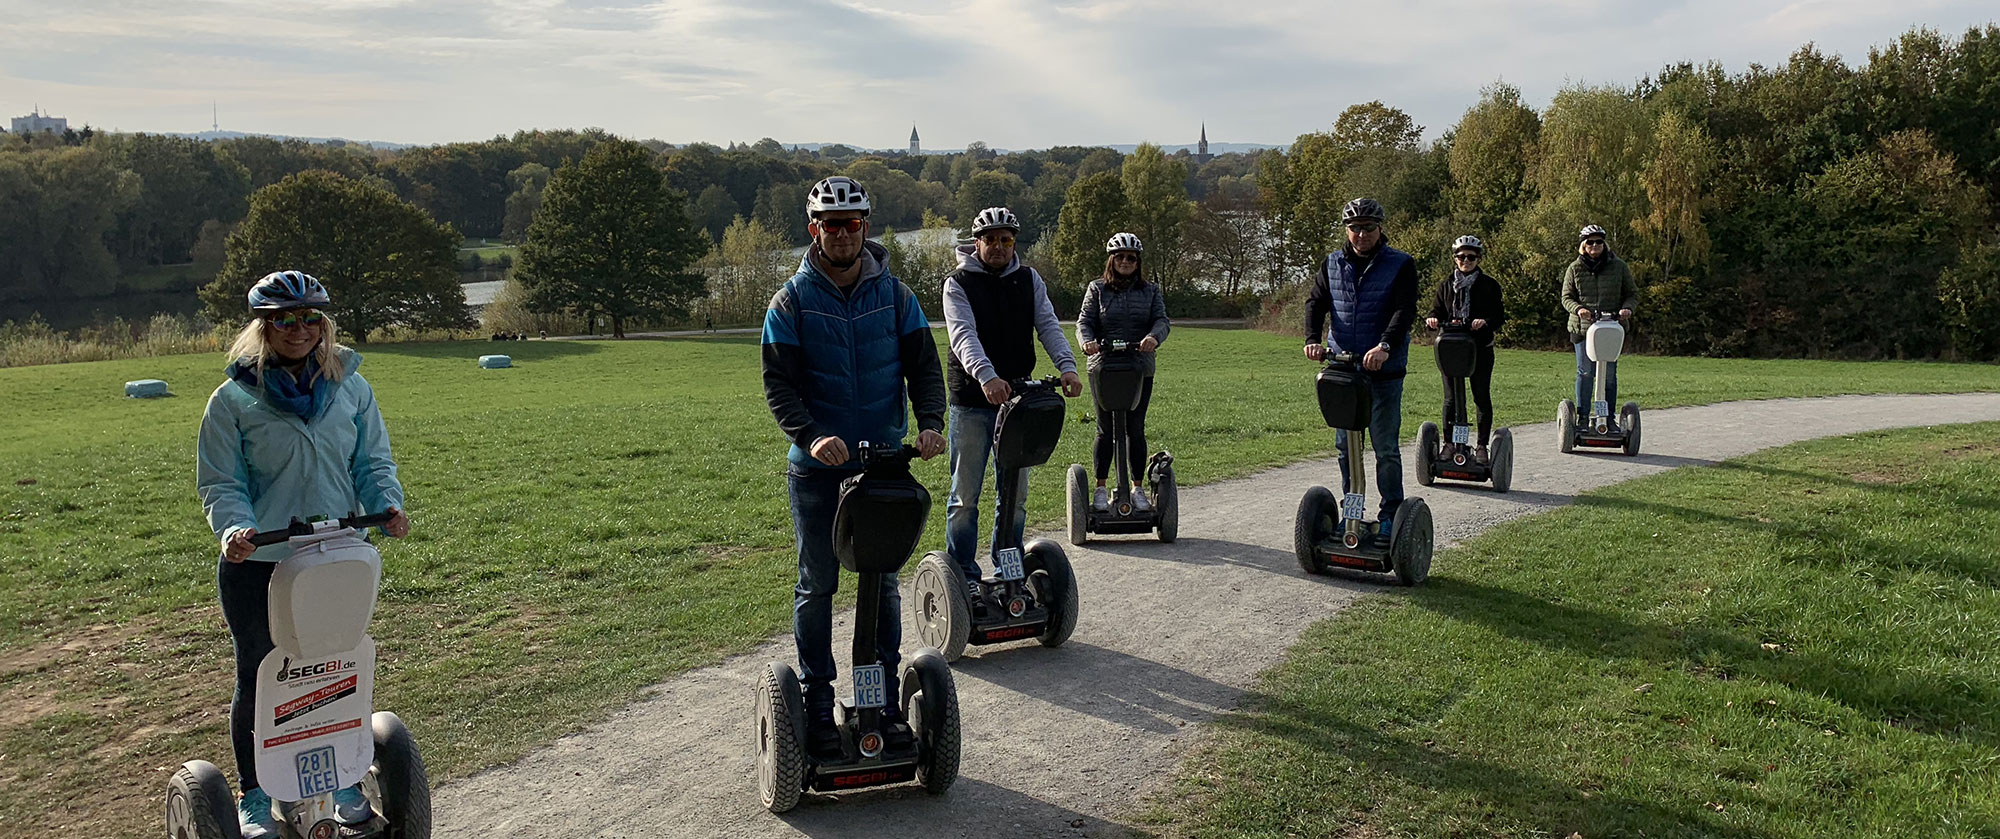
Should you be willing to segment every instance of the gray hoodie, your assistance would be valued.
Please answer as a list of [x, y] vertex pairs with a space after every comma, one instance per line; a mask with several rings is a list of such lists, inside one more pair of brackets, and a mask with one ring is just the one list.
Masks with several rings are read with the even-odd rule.
[[[998, 376], [976, 332], [973, 309], [964, 289], [959, 285], [955, 276], [947, 276], [944, 282], [943, 305], [950, 351], [970, 376], [983, 384]], [[1044, 281], [1032, 268], [1025, 268], [1031, 275], [1035, 303], [1034, 324], [1036, 333], [1049, 358], [1063, 374], [1077, 372], [1073, 354], [1049, 299]], [[974, 244], [957, 247], [960, 269], [966, 272], [1003, 276], [1021, 268], [1017, 256], [1004, 270], [992, 272], [978, 258]]]

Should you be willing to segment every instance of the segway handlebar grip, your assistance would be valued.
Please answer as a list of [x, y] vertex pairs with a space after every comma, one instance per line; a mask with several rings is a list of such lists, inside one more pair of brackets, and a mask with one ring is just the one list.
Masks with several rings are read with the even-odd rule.
[[857, 444], [857, 450], [852, 459], [865, 467], [880, 463], [900, 460], [906, 462], [919, 458], [921, 454], [916, 447], [906, 444], [898, 446], [890, 444], [875, 444], [868, 441], [862, 441]]
[[[267, 546], [284, 542], [294, 537], [312, 535], [315, 531], [314, 526], [295, 517], [286, 528], [258, 533], [251, 537], [250, 544], [257, 547]], [[338, 518], [338, 522], [342, 527], [358, 530], [384, 525], [394, 518], [394, 512], [384, 512], [373, 514]]]

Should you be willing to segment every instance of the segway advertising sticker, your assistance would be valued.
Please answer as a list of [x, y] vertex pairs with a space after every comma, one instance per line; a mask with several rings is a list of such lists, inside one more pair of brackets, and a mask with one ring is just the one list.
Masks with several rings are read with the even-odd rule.
[[356, 784], [362, 779], [373, 759], [373, 733], [370, 725], [375, 651], [373, 640], [364, 637], [360, 646], [327, 659], [301, 662], [276, 649], [266, 657], [259, 668], [255, 724], [256, 768], [263, 787], [277, 801], [299, 801]]

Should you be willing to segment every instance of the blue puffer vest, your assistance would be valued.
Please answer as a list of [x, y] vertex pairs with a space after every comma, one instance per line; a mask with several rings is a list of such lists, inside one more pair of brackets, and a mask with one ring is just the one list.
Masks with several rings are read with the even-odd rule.
[[[815, 422], [841, 438], [852, 451], [860, 441], [896, 443], [904, 439], [908, 410], [899, 352], [901, 336], [915, 329], [928, 329], [928, 322], [905, 286], [888, 272], [885, 259], [873, 260], [879, 271], [857, 282], [851, 293], [845, 295], [807, 259], [784, 288], [780, 303], [790, 303], [789, 317], [767, 318], [765, 343], [793, 343], [801, 348], [810, 381], [802, 395]], [[787, 455], [795, 467], [829, 468], [794, 444]]]
[[[1326, 267], [1331, 315], [1329, 331], [1330, 341], [1336, 352], [1364, 353], [1378, 345], [1390, 314], [1390, 298], [1396, 276], [1411, 259], [1408, 254], [1384, 244], [1359, 275], [1343, 250], [1327, 255]], [[1408, 341], [1404, 340], [1401, 346], [1393, 346], [1381, 373], [1403, 372], [1407, 367]]]

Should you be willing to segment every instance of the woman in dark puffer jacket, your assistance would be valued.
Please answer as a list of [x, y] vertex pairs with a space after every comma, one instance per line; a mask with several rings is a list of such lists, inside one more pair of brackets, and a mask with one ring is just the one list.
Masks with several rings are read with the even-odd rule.
[[[1455, 270], [1438, 285], [1425, 324], [1436, 330], [1441, 322], [1460, 321], [1471, 327], [1477, 352], [1474, 371], [1470, 379], [1472, 399], [1476, 407], [1477, 443], [1474, 455], [1480, 463], [1489, 463], [1488, 448], [1492, 424], [1490, 387], [1494, 364], [1494, 338], [1505, 319], [1502, 289], [1498, 282], [1479, 269], [1484, 244], [1475, 236], [1462, 236], [1453, 245]], [[1444, 388], [1444, 426], [1448, 431], [1453, 421], [1455, 392], [1448, 379]]]
[[[1148, 460], [1144, 421], [1153, 390], [1154, 353], [1167, 336], [1170, 324], [1159, 287], [1144, 280], [1141, 259], [1143, 245], [1135, 234], [1120, 232], [1111, 237], [1106, 246], [1108, 255], [1103, 275], [1088, 286], [1076, 324], [1078, 338], [1093, 370], [1100, 365], [1106, 341], [1136, 342], [1145, 379], [1140, 402], [1127, 418], [1128, 461], [1136, 468]], [[1097, 483], [1092, 503], [1101, 510], [1109, 504], [1106, 482], [1113, 459], [1111, 418], [1100, 410], [1097, 417], [1097, 434], [1094, 450], [1094, 464]], [[1142, 489], [1134, 488], [1135, 504], [1143, 510], [1151, 506]]]

